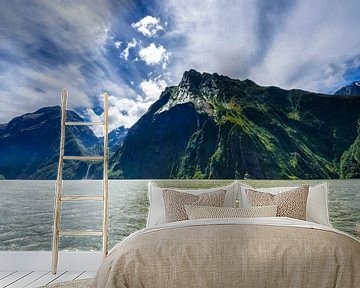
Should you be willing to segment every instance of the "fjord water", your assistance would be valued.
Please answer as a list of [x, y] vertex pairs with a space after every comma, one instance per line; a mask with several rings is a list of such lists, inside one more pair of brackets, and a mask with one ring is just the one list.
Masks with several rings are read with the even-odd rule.
[[[0, 184], [0, 250], [51, 250], [51, 245], [55, 181], [19, 180], [2, 180]], [[110, 228], [109, 244], [110, 248], [133, 232], [145, 227], [148, 208], [147, 191], [147, 180], [109, 180]], [[329, 206], [331, 223], [336, 228], [355, 236], [355, 225], [360, 222], [360, 180], [323, 180], [301, 181], [267, 180], [250, 180], [245, 182], [255, 187], [295, 186], [301, 184], [307, 184], [314, 185], [325, 182], [329, 182]], [[63, 202], [61, 226], [65, 229], [101, 229], [102, 202], [86, 201], [82, 202]], [[95, 180], [85, 180], [77, 181], [64, 181], [64, 194], [73, 195], [100, 195], [102, 182]], [[161, 187], [200, 188], [216, 187], [232, 182], [228, 180], [161, 180], [156, 181]], [[60, 249], [73, 250], [101, 250], [101, 238], [83, 238], [61, 237], [60, 242]]]

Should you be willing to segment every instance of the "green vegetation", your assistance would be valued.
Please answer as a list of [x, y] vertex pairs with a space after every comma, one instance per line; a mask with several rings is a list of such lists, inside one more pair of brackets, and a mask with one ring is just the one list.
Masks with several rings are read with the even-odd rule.
[[[285, 90], [275, 87], [262, 87], [249, 80], [239, 81], [215, 74], [199, 73], [193, 70], [185, 73], [179, 86], [168, 88], [161, 97], [137, 123], [131, 134], [126, 138], [123, 148], [116, 153], [112, 159], [112, 177], [121, 170], [121, 178], [165, 178], [200, 179], [209, 178], [240, 179], [244, 178], [269, 179], [305, 179], [348, 178], [360, 177], [359, 159], [360, 143], [355, 123], [360, 119], [360, 97], [352, 97], [328, 96], [300, 90]], [[168, 107], [160, 112], [161, 107]], [[170, 100], [172, 105], [166, 105]], [[180, 98], [184, 96], [187, 100]]]
[[355, 140], [348, 150], [345, 151], [342, 156], [340, 162], [340, 169], [341, 177], [345, 179], [360, 178], [360, 127], [359, 129], [359, 135]]
[[203, 174], [201, 171], [199, 165], [198, 167], [197, 165], [196, 170], [192, 178], [193, 179], [204, 179], [206, 178], [206, 174]]
[[[0, 134], [0, 173], [7, 179], [56, 179], [58, 166], [61, 114], [60, 107], [44, 107], [35, 112], [26, 114], [15, 118], [9, 122]], [[71, 126], [66, 129], [65, 155], [95, 155], [102, 151], [102, 147], [98, 139], [90, 128], [86, 126]], [[64, 167], [64, 179], [81, 179], [86, 175], [88, 164], [83, 162], [75, 161], [66, 161]], [[71, 111], [67, 111], [67, 120], [77, 122], [82, 121], [82, 118], [76, 113]]]
[[301, 117], [300, 119], [300, 115], [298, 111], [292, 111], [287, 114], [288, 118], [293, 120], [300, 121]]

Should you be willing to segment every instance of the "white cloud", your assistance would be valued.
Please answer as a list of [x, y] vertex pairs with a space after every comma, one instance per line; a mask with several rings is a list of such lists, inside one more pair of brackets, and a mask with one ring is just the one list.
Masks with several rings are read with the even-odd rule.
[[161, 19], [150, 16], [146, 16], [139, 21], [135, 23], [134, 22], [131, 26], [139, 32], [143, 34], [143, 35], [147, 37], [151, 37], [155, 35], [158, 31], [163, 30], [163, 28], [160, 24], [160, 20]]
[[[109, 124], [109, 131], [121, 126], [124, 126], [129, 129], [148, 109], [159, 97], [161, 93], [166, 87], [166, 81], [159, 77], [140, 82], [140, 88], [146, 97], [142, 97], [135, 92], [132, 88], [124, 86], [119, 86], [118, 84], [108, 81], [101, 82], [97, 88], [98, 91], [102, 90], [104, 86], [110, 94], [109, 99], [109, 118], [108, 116]], [[85, 116], [89, 118], [92, 121], [102, 121], [103, 117], [103, 112], [100, 116], [96, 114], [93, 109], [86, 109]], [[91, 126], [97, 136], [103, 136], [103, 128], [100, 126]], [[97, 99], [98, 105], [102, 107], [103, 103], [103, 94], [102, 92], [98, 94]]]
[[[108, 114], [109, 128], [109, 132], [114, 129], [123, 126], [129, 128], [144, 114], [153, 102], [151, 101], [144, 101], [140, 98], [141, 99], [131, 99], [118, 96], [111, 95], [109, 98], [109, 107]], [[92, 121], [103, 121], [103, 112], [100, 116], [96, 114], [93, 109], [86, 109], [86, 116]], [[100, 126], [94, 126], [93, 130], [97, 136], [103, 136], [103, 128]]]
[[128, 42], [127, 46], [122, 52], [120, 55], [120, 57], [126, 60], [128, 60], [129, 55], [129, 51], [131, 48], [135, 48], [137, 44], [137, 40], [134, 38], [129, 42]]
[[354, 65], [360, 54], [360, 37], [356, 37], [354, 27], [360, 27], [360, 18], [357, 14], [360, 8], [360, 2], [356, 0], [350, 0], [345, 2], [333, 1], [285, 1], [281, 0], [269, 1], [231, 1], [169, 0], [164, 3], [162, 13], [171, 19], [171, 30], [167, 30], [167, 38], [172, 39], [177, 39], [175, 47], [167, 46], [172, 52], [172, 61], [168, 68], [171, 72], [175, 81], [179, 81], [184, 70], [192, 68], [200, 71], [215, 72], [235, 78], [249, 78], [263, 85], [276, 85], [286, 88], [296, 87], [318, 91], [331, 91], [344, 81], [343, 74]]
[[[114, 73], [103, 55], [109, 32], [106, 16], [108, 5], [99, 5], [85, 1], [80, 3], [71, 2], [66, 5], [53, 1], [37, 2], [36, 4], [27, 6], [25, 11], [22, 2], [12, 1], [2, 5], [0, 12], [0, 32], [2, 39], [0, 46], [2, 53], [0, 60], [0, 91], [1, 95], [0, 116], [0, 123], [8, 122], [12, 118], [27, 112], [34, 111], [41, 107], [59, 105], [61, 89], [68, 88], [70, 97], [68, 105], [71, 110], [77, 107], [91, 105], [90, 95], [93, 90], [93, 77], [98, 81], [103, 80], [106, 74], [113, 78]], [[93, 64], [93, 59], [97, 61], [97, 66]], [[91, 75], [84, 73], [91, 70]]]
[[[26, 42], [27, 48], [33, 51], [43, 44], [44, 38], [49, 44], [62, 49], [63, 53], [74, 53], [79, 54], [85, 51], [91, 52], [91, 55], [98, 55], [103, 52], [105, 42], [108, 37], [109, 27], [107, 19], [107, 13], [109, 6], [105, 3], [101, 3], [95, 4], [89, 1], [75, 2], [70, 2], [65, 5], [57, 1], [41, 1], [36, 4], [27, 6], [25, 12], [22, 1], [12, 1], [1, 6], [1, 31], [4, 41], [11, 45], [16, 44], [21, 45], [13, 47], [18, 52]], [[8, 37], [8, 33], [11, 33], [12, 38]]]
[[162, 45], [157, 46], [153, 43], [151, 43], [148, 47], [140, 49], [139, 53], [139, 57], [148, 65], [164, 64], [163, 65], [164, 69], [165, 68], [167, 63], [168, 63], [170, 54]]
[[[153, 102], [153, 100], [145, 98], [145, 99], [136, 93], [132, 88], [109, 81], [104, 81], [98, 84], [97, 91], [102, 91], [97, 94], [97, 100], [98, 106], [102, 107], [103, 103], [103, 96], [104, 86], [109, 93], [108, 114], [109, 131], [122, 126], [129, 128], [144, 114]], [[84, 116], [88, 117], [92, 121], [102, 121], [103, 117], [103, 112], [100, 116], [96, 114], [93, 109], [86, 109]], [[90, 126], [97, 136], [103, 136], [103, 126]]]
[[117, 50], [118, 49], [119, 49], [122, 43], [121, 41], [118, 41], [114, 42], [114, 44]]
[[171, 0], [165, 2], [164, 9], [168, 17], [172, 21], [171, 30], [167, 31], [168, 37], [172, 39], [178, 39], [177, 45], [172, 51], [172, 63], [169, 67], [178, 83], [184, 71], [193, 68], [199, 71], [216, 72], [233, 77], [243, 77], [248, 74], [250, 58], [256, 53], [259, 41], [256, 37], [257, 33], [255, 27], [256, 23], [257, 1], [211, 1], [181, 1]]
[[344, 5], [336, 1], [328, 2], [312, 1], [299, 1], [285, 25], [274, 37], [274, 41], [260, 65], [252, 69], [250, 76], [259, 80], [264, 77], [265, 83], [278, 83], [287, 88], [301, 88], [309, 90], [328, 92], [338, 88], [344, 81], [343, 76], [359, 58], [360, 38], [353, 36], [353, 27], [360, 26], [360, 18], [355, 15], [360, 8], [360, 1], [349, 1]]
[[[72, 2], [65, 5], [55, 1], [40, 1], [23, 9], [23, 4], [17, 1], [11, 1], [2, 6], [0, 13], [0, 32], [2, 39], [0, 43], [0, 49], [6, 57], [0, 57], [0, 123], [8, 122], [13, 117], [47, 106], [60, 105], [60, 89], [67, 88], [69, 92], [68, 108], [77, 111], [84, 111], [84, 107], [94, 107], [94, 95], [100, 95], [106, 88], [117, 99], [123, 99], [119, 103], [110, 105], [109, 118], [110, 129], [123, 125], [130, 126], [151, 103], [145, 103], [132, 87], [125, 84], [112, 62], [107, 57], [105, 47], [114, 41], [109, 35], [109, 14], [110, 8], [107, 3], [95, 4], [91, 1]], [[99, 119], [92, 109], [85, 112], [90, 119]], [[93, 126], [96, 134], [101, 136], [102, 132], [101, 126]], [[103, 100], [99, 97], [95, 106], [103, 106]], [[128, 113], [121, 113], [130, 108]]]
[[140, 89], [142, 90], [146, 97], [145, 99], [149, 101], [157, 101], [162, 91], [166, 88], [167, 84], [164, 80], [160, 79], [148, 79], [150, 80], [145, 80], [140, 83]]
[[132, 126], [147, 110], [152, 103], [153, 102], [144, 102], [126, 98], [114, 98], [113, 105], [109, 107], [109, 118], [111, 130], [122, 125], [128, 128]]
[[6, 80], [5, 86], [2, 86], [2, 94], [1, 100], [2, 104], [0, 110], [5, 112], [2, 116], [12, 117], [23, 113], [33, 111], [45, 106], [59, 105], [61, 89], [66, 88], [69, 92], [68, 107], [72, 109], [80, 105], [87, 106], [91, 105], [91, 101], [86, 93], [87, 82], [82, 75], [77, 66], [71, 65], [67, 65], [60, 68], [55, 71], [47, 68], [46, 69], [38, 70], [26, 67], [19, 67], [15, 70], [10, 70], [0, 76]]

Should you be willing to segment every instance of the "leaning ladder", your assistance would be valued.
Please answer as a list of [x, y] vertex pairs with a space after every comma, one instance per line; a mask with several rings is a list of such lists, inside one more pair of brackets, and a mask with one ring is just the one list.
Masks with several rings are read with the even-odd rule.
[[[60, 150], [56, 188], [54, 224], [53, 229], [52, 254], [52, 273], [57, 274], [58, 258], [58, 250], [59, 236], [81, 236], [79, 237], [88, 236], [92, 237], [97, 236], [102, 236], [102, 247], [103, 257], [106, 257], [108, 250], [108, 92], [104, 93], [104, 122], [66, 122], [66, 116], [67, 90], [62, 90], [61, 115], [61, 127]], [[103, 161], [103, 192], [102, 196], [62, 196], [63, 180], [62, 173], [64, 160], [97, 161]], [[102, 231], [79, 230], [60, 230], [60, 223], [61, 201], [87, 201], [89, 200], [103, 201], [103, 216]], [[103, 125], [104, 129], [104, 156], [64, 156], [65, 132], [65, 127], [74, 125]]]

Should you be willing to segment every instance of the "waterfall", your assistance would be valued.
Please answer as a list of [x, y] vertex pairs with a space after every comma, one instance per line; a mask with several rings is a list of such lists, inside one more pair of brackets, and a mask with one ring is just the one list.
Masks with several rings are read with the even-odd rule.
[[90, 169], [92, 165], [93, 164], [89, 164], [87, 170], [86, 175], [84, 179], [88, 179]]

